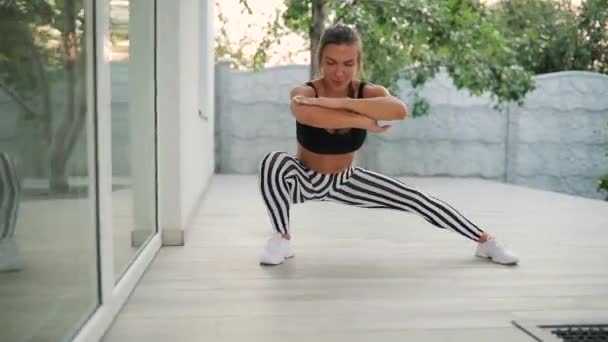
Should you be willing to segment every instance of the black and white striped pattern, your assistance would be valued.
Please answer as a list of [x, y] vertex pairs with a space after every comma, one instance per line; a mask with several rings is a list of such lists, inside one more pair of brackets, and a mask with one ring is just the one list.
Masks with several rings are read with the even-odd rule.
[[271, 152], [264, 156], [260, 164], [259, 173], [259, 182], [260, 190], [275, 231], [287, 235], [289, 228], [289, 214], [291, 205], [313, 200], [328, 201], [365, 208], [390, 209], [413, 213], [418, 215], [439, 228], [450, 229], [474, 241], [478, 241], [483, 231], [448, 204], [411, 187], [400, 180], [358, 167], [352, 166], [343, 172], [332, 174], [321, 174], [308, 168], [296, 157], [284, 152]]
[[20, 198], [20, 184], [16, 173], [15, 164], [9, 154], [0, 151], [0, 240], [6, 238], [12, 237], [15, 232], [16, 222], [18, 209]]

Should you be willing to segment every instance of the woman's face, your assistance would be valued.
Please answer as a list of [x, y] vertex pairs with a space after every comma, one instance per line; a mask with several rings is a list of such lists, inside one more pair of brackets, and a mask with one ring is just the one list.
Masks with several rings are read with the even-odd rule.
[[357, 69], [357, 61], [359, 53], [359, 47], [355, 44], [327, 44], [323, 49], [322, 53], [321, 64], [322, 75], [326, 79], [333, 89], [338, 90], [346, 89], [356, 73]]

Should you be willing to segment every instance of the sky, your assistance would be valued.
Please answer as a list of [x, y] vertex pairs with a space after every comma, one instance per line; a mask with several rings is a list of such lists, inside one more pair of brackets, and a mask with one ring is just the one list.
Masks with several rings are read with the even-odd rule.
[[[265, 25], [274, 19], [275, 9], [284, 9], [284, 0], [248, 0], [247, 2], [254, 14], [242, 13], [243, 7], [238, 0], [216, 0], [216, 7], [214, 8], [215, 30], [217, 35], [220, 23], [217, 14], [218, 9], [228, 19], [227, 32], [232, 42], [237, 42], [245, 37], [249, 38], [253, 41], [258, 42], [262, 39]], [[309, 64], [309, 51], [301, 52], [292, 58], [288, 56], [290, 52], [306, 49], [308, 48], [308, 42], [303, 38], [295, 34], [293, 34], [282, 39], [280, 46], [276, 46], [270, 49], [271, 57], [267, 66], [291, 64]], [[248, 53], [255, 51], [256, 44], [249, 44], [248, 49], [243, 49]], [[571, 0], [572, 4], [576, 5], [580, 4], [581, 0]], [[482, 0], [485, 2], [494, 2], [497, 0]]]
[[[226, 29], [229, 37], [232, 42], [237, 42], [243, 38], [248, 37], [253, 41], [260, 41], [264, 35], [265, 29], [265, 25], [273, 20], [275, 16], [275, 8], [284, 9], [283, 0], [247, 0], [253, 14], [242, 13], [243, 6], [239, 2], [239, 0], [217, 0], [214, 10], [215, 30], [217, 35], [220, 24], [217, 13], [218, 9], [227, 18], [228, 22]], [[292, 34], [281, 40], [281, 44], [270, 49], [271, 56], [268, 65], [303, 64], [309, 64], [309, 51], [302, 52], [293, 57], [288, 57], [289, 53], [308, 48], [308, 41], [295, 34]], [[250, 44], [245, 51], [249, 53], [255, 52], [256, 45]]]

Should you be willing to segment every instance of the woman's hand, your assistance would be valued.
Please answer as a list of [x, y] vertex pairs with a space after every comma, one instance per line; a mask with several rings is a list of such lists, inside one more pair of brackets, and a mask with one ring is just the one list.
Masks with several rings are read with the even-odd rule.
[[371, 119], [366, 117], [367, 121], [368, 119], [368, 123], [365, 128], [365, 129], [371, 132], [378, 133], [383, 133], [387, 131], [391, 126], [392, 125], [384, 125], [380, 126], [377, 120]]
[[334, 98], [322, 97], [318, 98], [314, 97], [308, 97], [300, 95], [297, 95], [292, 98], [296, 103], [304, 105], [317, 106], [333, 109], [341, 109], [345, 108], [345, 98]]
[[292, 98], [294, 102], [304, 105], [317, 105], [317, 98], [308, 97], [301, 95], [297, 95]]

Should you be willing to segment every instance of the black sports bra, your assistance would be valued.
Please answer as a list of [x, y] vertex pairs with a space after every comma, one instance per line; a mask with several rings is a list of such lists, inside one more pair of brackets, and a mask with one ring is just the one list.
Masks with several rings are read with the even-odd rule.
[[[298, 142], [307, 149], [315, 153], [322, 154], [343, 154], [353, 152], [359, 149], [365, 140], [367, 131], [365, 129], [353, 128], [345, 133], [329, 133], [326, 129], [310, 126], [296, 121], [297, 138]], [[359, 98], [363, 98], [363, 89], [366, 83], [361, 81], [357, 94]], [[318, 93], [312, 82], [305, 83], [314, 89], [315, 93], [315, 97], [318, 97]], [[347, 97], [353, 97], [352, 93]], [[352, 88], [349, 88], [350, 92], [352, 92]]]

